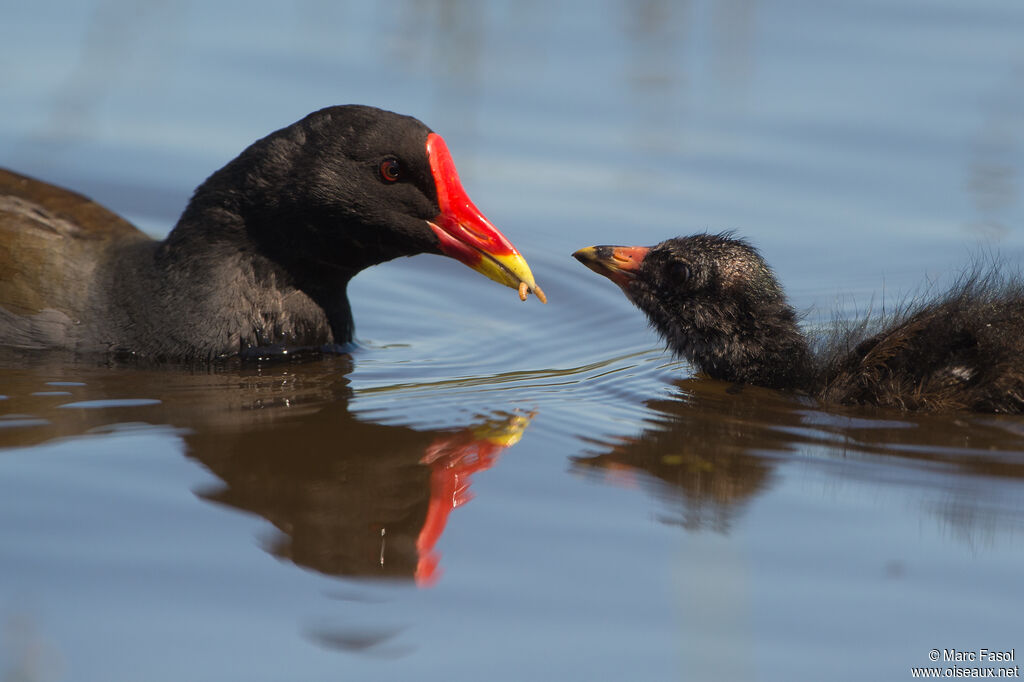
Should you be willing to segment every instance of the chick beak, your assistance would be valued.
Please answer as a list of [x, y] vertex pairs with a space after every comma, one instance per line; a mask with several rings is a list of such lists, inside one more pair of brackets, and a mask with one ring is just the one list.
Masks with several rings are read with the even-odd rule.
[[650, 251], [650, 247], [601, 245], [583, 248], [573, 253], [573, 257], [595, 272], [610, 279], [619, 286], [625, 288], [634, 280], [645, 258]]

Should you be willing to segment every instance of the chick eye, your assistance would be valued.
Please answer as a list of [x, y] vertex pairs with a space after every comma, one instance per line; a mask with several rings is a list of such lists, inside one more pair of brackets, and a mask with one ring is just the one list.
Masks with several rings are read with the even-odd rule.
[[673, 262], [669, 267], [669, 273], [674, 280], [684, 283], [689, 281], [692, 275], [691, 267], [687, 263], [679, 262]]
[[394, 158], [387, 158], [380, 163], [380, 172], [382, 179], [388, 182], [397, 182], [401, 177], [401, 166], [398, 160]]

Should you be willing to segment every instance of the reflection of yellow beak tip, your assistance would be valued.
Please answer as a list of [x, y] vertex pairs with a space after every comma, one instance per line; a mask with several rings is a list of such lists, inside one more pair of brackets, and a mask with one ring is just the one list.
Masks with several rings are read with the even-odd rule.
[[491, 420], [474, 428], [474, 433], [477, 437], [503, 447], [509, 447], [519, 442], [535, 413], [531, 413], [526, 416], [516, 415], [503, 419]]

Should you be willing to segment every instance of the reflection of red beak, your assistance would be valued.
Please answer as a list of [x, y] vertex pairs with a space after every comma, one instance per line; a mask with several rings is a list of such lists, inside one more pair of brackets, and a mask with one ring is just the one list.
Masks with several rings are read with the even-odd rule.
[[458, 260], [488, 277], [504, 285], [520, 289], [525, 300], [525, 290], [532, 291], [544, 303], [546, 298], [535, 282], [529, 266], [509, 240], [489, 222], [469, 198], [459, 180], [454, 162], [442, 137], [435, 133], [429, 133], [426, 144], [426, 150], [436, 187], [440, 214], [428, 223], [439, 239], [442, 253]]
[[419, 557], [415, 577], [416, 583], [421, 586], [430, 586], [436, 583], [441, 574], [438, 569], [439, 557], [433, 549], [444, 531], [450, 511], [472, 499], [472, 495], [469, 490], [471, 474], [490, 468], [495, 462], [505, 446], [485, 440], [478, 440], [470, 430], [455, 434], [450, 438], [441, 438], [429, 448], [421, 461], [431, 467], [430, 484], [431, 488], [427, 516], [417, 540], [417, 550]]
[[430, 467], [430, 496], [426, 518], [416, 542], [418, 557], [415, 579], [418, 586], [433, 586], [440, 576], [439, 557], [434, 548], [444, 531], [450, 512], [473, 498], [469, 488], [471, 475], [494, 465], [502, 451], [518, 442], [535, 413], [517, 415], [486, 422], [480, 425], [438, 438], [428, 448], [419, 462]]

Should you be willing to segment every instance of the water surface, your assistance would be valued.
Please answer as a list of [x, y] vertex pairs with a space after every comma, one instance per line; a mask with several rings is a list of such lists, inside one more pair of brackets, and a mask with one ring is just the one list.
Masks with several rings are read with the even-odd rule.
[[568, 256], [593, 243], [650, 243], [692, 231], [734, 229], [762, 248], [810, 327], [950, 282], [973, 254], [993, 250], [1013, 266], [1024, 257], [1024, 7], [1012, 0], [825, 4], [797, 2], [390, 2], [204, 3], [45, 0], [8, 7], [0, 31], [0, 158], [4, 164], [87, 193], [158, 237], [167, 233], [195, 185], [253, 140], [326, 104], [362, 102], [417, 115], [446, 137], [470, 196], [527, 257], [551, 303], [527, 302], [453, 261], [425, 255], [372, 268], [350, 286], [360, 346], [350, 355], [316, 361], [194, 370], [129, 367], [4, 354], [0, 366], [0, 680], [674, 679], [908, 679], [934, 648], [1024, 650], [1020, 570], [1024, 563], [1024, 419], [978, 415], [913, 416], [897, 412], [820, 406], [796, 397], [702, 380], [671, 356], [619, 292]]

